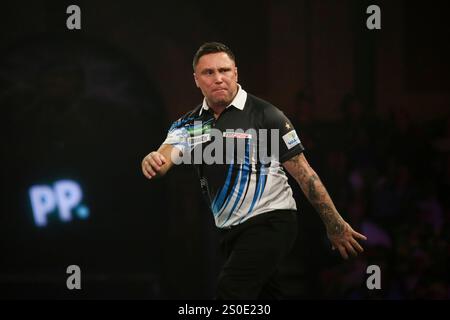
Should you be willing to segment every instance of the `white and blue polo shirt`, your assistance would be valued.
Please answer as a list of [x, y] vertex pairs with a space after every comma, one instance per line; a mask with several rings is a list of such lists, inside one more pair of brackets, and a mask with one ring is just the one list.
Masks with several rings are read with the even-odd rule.
[[[240, 224], [250, 218], [263, 213], [276, 210], [296, 210], [296, 204], [285, 172], [281, 164], [304, 151], [303, 147], [292, 124], [280, 110], [271, 104], [246, 92], [240, 86], [233, 102], [215, 119], [204, 98], [203, 104], [198, 106], [173, 123], [163, 144], [171, 144], [183, 153], [200, 154], [207, 151], [209, 146], [217, 139], [222, 139], [222, 145], [208, 154], [215, 154], [222, 149], [224, 162], [212, 163], [202, 160], [194, 164], [200, 179], [202, 190], [214, 216], [217, 228], [226, 228]], [[213, 138], [209, 132], [220, 133], [220, 138], [216, 133]]]

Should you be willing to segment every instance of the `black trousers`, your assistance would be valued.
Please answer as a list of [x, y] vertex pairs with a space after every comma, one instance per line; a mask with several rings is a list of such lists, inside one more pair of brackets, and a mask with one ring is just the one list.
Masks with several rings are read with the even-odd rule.
[[290, 210], [277, 210], [258, 215], [233, 228], [220, 230], [221, 249], [225, 255], [226, 261], [219, 277], [217, 291], [217, 299], [283, 299], [283, 291], [279, 281], [279, 273], [278, 266], [291, 249], [297, 236], [297, 222], [296, 211]]

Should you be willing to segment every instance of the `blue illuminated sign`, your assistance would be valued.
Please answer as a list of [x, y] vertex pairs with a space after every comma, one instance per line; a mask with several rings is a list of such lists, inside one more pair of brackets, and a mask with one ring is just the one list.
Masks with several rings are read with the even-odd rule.
[[48, 222], [47, 219], [49, 214], [57, 213], [61, 221], [65, 222], [70, 221], [75, 213], [79, 218], [84, 219], [89, 218], [89, 209], [81, 203], [83, 195], [80, 185], [76, 182], [72, 180], [59, 180], [54, 183], [53, 186], [45, 185], [37, 185], [30, 187], [29, 194], [34, 220], [36, 225], [41, 227], [46, 226]]

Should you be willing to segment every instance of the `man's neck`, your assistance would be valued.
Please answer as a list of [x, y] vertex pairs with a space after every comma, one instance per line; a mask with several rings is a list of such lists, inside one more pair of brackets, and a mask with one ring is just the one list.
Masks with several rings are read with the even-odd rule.
[[213, 112], [215, 119], [217, 119], [220, 115], [226, 108], [226, 106], [210, 106], [210, 108]]

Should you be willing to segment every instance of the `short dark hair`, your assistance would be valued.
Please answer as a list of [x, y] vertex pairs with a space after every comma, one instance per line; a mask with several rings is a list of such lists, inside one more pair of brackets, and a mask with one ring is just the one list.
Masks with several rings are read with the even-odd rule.
[[233, 53], [225, 44], [217, 42], [207, 42], [200, 46], [200, 47], [195, 54], [193, 60], [193, 68], [195, 72], [195, 68], [198, 63], [199, 59], [204, 55], [210, 54], [213, 53], [225, 52], [229, 57], [231, 59], [236, 63], [236, 61], [235, 57]]

